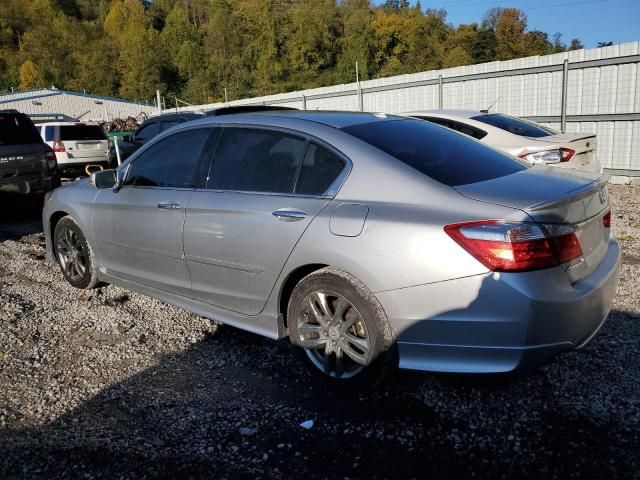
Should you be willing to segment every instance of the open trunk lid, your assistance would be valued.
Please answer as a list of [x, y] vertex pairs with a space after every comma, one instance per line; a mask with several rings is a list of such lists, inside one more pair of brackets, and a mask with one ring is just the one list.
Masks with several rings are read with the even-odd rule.
[[603, 259], [607, 251], [610, 229], [604, 227], [603, 218], [609, 210], [609, 198], [607, 186], [608, 176], [576, 171], [557, 170], [551, 167], [537, 166], [520, 172], [488, 181], [454, 187], [457, 191], [468, 198], [519, 209], [525, 212], [536, 222], [571, 224], [574, 228], [584, 255], [569, 265], [567, 271], [571, 281], [575, 282], [587, 276], [594, 271]]

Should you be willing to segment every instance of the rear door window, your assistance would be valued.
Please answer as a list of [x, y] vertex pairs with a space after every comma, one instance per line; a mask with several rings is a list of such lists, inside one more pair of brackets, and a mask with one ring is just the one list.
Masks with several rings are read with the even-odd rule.
[[106, 136], [101, 128], [97, 125], [59, 125], [60, 139], [62, 141], [85, 141], [106, 140]]
[[383, 151], [427, 176], [449, 186], [455, 186], [485, 181], [519, 172], [527, 168], [525, 164], [512, 157], [449, 130], [440, 128], [422, 120], [405, 119], [407, 120], [394, 120], [357, 125], [343, 128], [344, 131]]
[[295, 194], [312, 195], [321, 195], [326, 193], [329, 188], [339, 176], [345, 167], [345, 162], [335, 154], [325, 148], [310, 142], [301, 166], [295, 190]]
[[134, 138], [136, 142], [140, 143], [144, 143], [155, 136], [158, 126], [158, 122], [152, 122], [143, 126], [135, 133]]
[[463, 123], [447, 119], [440, 118], [436, 117], [416, 117], [451, 129], [475, 138], [479, 140], [483, 138], [487, 135], [487, 132]]
[[34, 144], [42, 143], [43, 141], [38, 131], [30, 119], [25, 114], [5, 113], [0, 113], [0, 145], [11, 145]]
[[45, 141], [49, 142], [50, 141], [54, 141], [54, 131], [55, 127], [51, 126], [45, 126], [47, 127], [43, 127]]
[[273, 193], [293, 193], [294, 183], [300, 162], [305, 150], [306, 140], [283, 132], [261, 129], [228, 127], [224, 129], [216, 150], [207, 185], [210, 189]]
[[513, 134], [533, 138], [538, 138], [557, 134], [557, 132], [552, 129], [521, 119], [501, 114], [482, 114], [471, 118], [472, 119], [501, 129]]
[[168, 129], [181, 123], [179, 120], [168, 120], [166, 121], [161, 121], [159, 126], [159, 130], [158, 134]]
[[124, 185], [133, 186], [176, 188], [189, 188], [194, 187], [195, 169], [198, 163], [207, 139], [212, 132], [211, 128], [201, 128], [197, 129], [184, 130], [171, 134], [152, 145], [138, 156], [132, 163]]

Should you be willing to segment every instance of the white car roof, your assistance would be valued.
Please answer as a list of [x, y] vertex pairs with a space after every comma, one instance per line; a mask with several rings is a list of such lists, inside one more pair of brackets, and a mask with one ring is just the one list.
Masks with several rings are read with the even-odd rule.
[[484, 112], [473, 110], [451, 109], [447, 110], [444, 109], [440, 110], [424, 110], [408, 112], [401, 115], [425, 115], [441, 117], [457, 117], [469, 119], [475, 116], [480, 115], [487, 112]]

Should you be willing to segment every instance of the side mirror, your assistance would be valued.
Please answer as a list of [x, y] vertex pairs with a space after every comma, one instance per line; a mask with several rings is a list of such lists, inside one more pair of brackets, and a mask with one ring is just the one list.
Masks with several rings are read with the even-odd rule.
[[91, 182], [96, 188], [101, 189], [113, 188], [118, 184], [117, 174], [116, 170], [104, 170], [91, 173], [90, 180]]

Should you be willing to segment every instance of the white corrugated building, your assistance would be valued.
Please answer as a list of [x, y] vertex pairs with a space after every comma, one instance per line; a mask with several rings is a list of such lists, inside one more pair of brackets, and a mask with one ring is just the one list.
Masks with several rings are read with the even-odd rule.
[[[607, 172], [615, 176], [640, 176], [640, 41], [600, 48], [584, 49], [543, 56], [536, 56], [397, 76], [281, 94], [231, 101], [228, 105], [280, 105], [304, 109], [357, 110], [392, 113], [436, 108], [481, 110], [493, 105], [492, 111], [524, 117], [569, 132], [597, 133], [598, 139], [598, 157]], [[206, 109], [218, 107], [224, 104], [212, 104], [183, 109]]]
[[73, 118], [85, 121], [102, 121], [114, 118], [125, 118], [129, 116], [136, 116], [142, 113], [148, 114], [156, 108], [152, 105], [133, 102], [119, 98], [91, 95], [86, 93], [62, 90], [54, 87], [50, 88], [16, 91], [0, 95], [0, 110], [7, 109], [15, 109], [33, 117], [34, 119], [45, 118], [54, 114]]

